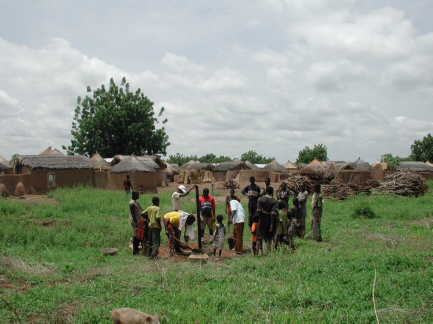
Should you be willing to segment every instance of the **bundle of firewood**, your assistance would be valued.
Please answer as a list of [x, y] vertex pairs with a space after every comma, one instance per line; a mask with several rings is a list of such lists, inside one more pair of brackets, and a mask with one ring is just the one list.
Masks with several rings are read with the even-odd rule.
[[322, 187], [322, 195], [326, 198], [330, 198], [339, 200], [343, 200], [355, 195], [362, 193], [366, 194], [370, 194], [372, 188], [375, 184], [372, 183], [360, 184], [351, 183], [347, 184], [337, 180], [333, 180], [330, 184], [324, 185]]
[[419, 175], [415, 173], [409, 172], [397, 172], [390, 175], [386, 176], [384, 180], [381, 185], [377, 189], [377, 191], [382, 193], [406, 196], [418, 196], [422, 195], [426, 192], [428, 188], [426, 183], [423, 178]]
[[312, 192], [313, 188], [313, 184], [311, 180], [307, 177], [306, 176], [294, 175], [296, 176], [291, 176], [285, 181], [288, 185], [288, 189], [293, 193], [298, 193], [306, 190], [310, 192]]
[[353, 190], [352, 187], [346, 184], [335, 181], [334, 181], [327, 185], [323, 185], [321, 189], [323, 197], [341, 200], [347, 199], [347, 198], [356, 194], [356, 191]]

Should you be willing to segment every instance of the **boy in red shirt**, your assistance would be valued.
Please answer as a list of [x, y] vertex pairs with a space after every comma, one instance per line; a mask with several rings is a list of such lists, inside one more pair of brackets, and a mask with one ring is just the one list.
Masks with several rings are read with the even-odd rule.
[[209, 189], [204, 187], [203, 191], [203, 195], [199, 198], [200, 204], [201, 218], [202, 222], [201, 237], [203, 238], [204, 233], [207, 225], [211, 237], [213, 234], [213, 227], [215, 220], [216, 206], [216, 202], [214, 198], [209, 193]]

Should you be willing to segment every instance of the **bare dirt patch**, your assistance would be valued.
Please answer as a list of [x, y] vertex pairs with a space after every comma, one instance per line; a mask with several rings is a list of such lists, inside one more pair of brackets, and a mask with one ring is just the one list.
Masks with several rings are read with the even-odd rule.
[[50, 205], [55, 206], [60, 205], [58, 201], [45, 195], [23, 195], [25, 196], [17, 197], [10, 197], [9, 200], [13, 200], [31, 204]]

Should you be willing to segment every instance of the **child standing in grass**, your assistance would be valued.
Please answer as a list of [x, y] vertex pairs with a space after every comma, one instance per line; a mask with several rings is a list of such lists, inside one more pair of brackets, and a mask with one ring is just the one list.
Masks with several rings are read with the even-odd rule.
[[220, 257], [221, 257], [223, 248], [224, 246], [224, 241], [226, 232], [225, 227], [223, 223], [223, 216], [218, 214], [217, 218], [217, 222], [214, 234], [213, 235], [213, 246], [214, 250], [213, 251], [213, 255], [216, 256], [216, 255], [217, 249]]
[[253, 218], [253, 222], [251, 227], [252, 239], [252, 246], [253, 254], [256, 256], [260, 255], [259, 254], [259, 252], [263, 252], [262, 249], [261, 238], [260, 240], [259, 233], [259, 220], [258, 216], [254, 216]]
[[152, 205], [147, 208], [142, 214], [143, 216], [147, 216], [149, 220], [148, 233], [149, 256], [154, 259], [158, 258], [160, 243], [161, 219], [159, 213], [160, 209], [159, 204], [160, 206], [160, 201], [159, 197], [152, 197]]

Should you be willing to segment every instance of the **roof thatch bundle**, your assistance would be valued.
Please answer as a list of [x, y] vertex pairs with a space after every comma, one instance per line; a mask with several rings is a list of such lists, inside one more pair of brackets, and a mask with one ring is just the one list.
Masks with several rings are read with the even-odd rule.
[[40, 153], [39, 155], [54, 155], [65, 156], [65, 154], [55, 148], [52, 148], [50, 145], [49, 147]]
[[153, 160], [149, 160], [153, 163], [151, 163], [148, 161], [139, 160], [138, 158], [134, 156], [130, 156], [130, 157], [122, 159], [122, 160], [111, 168], [111, 172], [114, 173], [118, 173], [141, 172], [152, 172], [150, 173], [156, 172], [159, 168]]
[[327, 167], [327, 166], [326, 162], [323, 162], [316, 159], [315, 159], [308, 164], [307, 164], [305, 168], [310, 169], [313, 171], [320, 172], [324, 171]]
[[375, 164], [371, 167], [374, 169], [380, 169], [384, 171], [388, 170], [390, 168], [388, 164], [389, 163], [383, 162], [379, 162]]
[[121, 162], [121, 161], [130, 159], [132, 157], [143, 163], [148, 167], [153, 167], [155, 170], [160, 169], [164, 169], [168, 166], [167, 165], [159, 156], [155, 155], [134, 156], [124, 155], [117, 155], [112, 158], [111, 165], [113, 166]]
[[179, 174], [180, 172], [180, 168], [177, 164], [173, 164], [167, 163], [167, 168], [163, 171], [167, 172], [165, 173], [172, 176]]
[[272, 161], [272, 162], [264, 166], [263, 169], [270, 170], [276, 172], [287, 172], [287, 169], [282, 165], [275, 160]]
[[183, 165], [181, 167], [182, 170], [208, 170], [212, 171], [213, 169], [213, 165], [209, 163], [203, 163], [198, 161], [194, 161], [192, 160]]
[[254, 164], [249, 161], [245, 161], [245, 163], [248, 167], [250, 169], [257, 169], [258, 167]]
[[229, 161], [220, 163], [214, 167], [214, 171], [225, 172], [231, 170], [238, 170], [251, 169], [254, 167], [250, 166], [253, 164], [247, 164], [246, 162], [238, 160], [232, 160], [234, 161]]
[[94, 169], [105, 170], [111, 169], [109, 163], [106, 162], [98, 152], [96, 152], [90, 159], [90, 160], [94, 167]]
[[51, 155], [24, 155], [18, 157], [19, 163], [23, 166], [28, 167], [32, 169], [56, 169], [60, 170], [69, 169], [92, 169], [93, 167], [92, 162], [87, 158], [83, 156], [77, 155], [72, 155], [68, 156], [64, 155]]
[[341, 170], [345, 170], [364, 171], [371, 171], [371, 165], [367, 162], [364, 161], [359, 158], [356, 161], [348, 163], [341, 167]]
[[428, 165], [427, 163], [415, 161], [408, 161], [406, 162], [402, 162], [397, 166], [397, 170], [400, 171], [423, 172], [433, 172], [433, 166]]
[[284, 164], [282, 165], [287, 169], [297, 169], [297, 166], [293, 163], [290, 161], [288, 161]]

